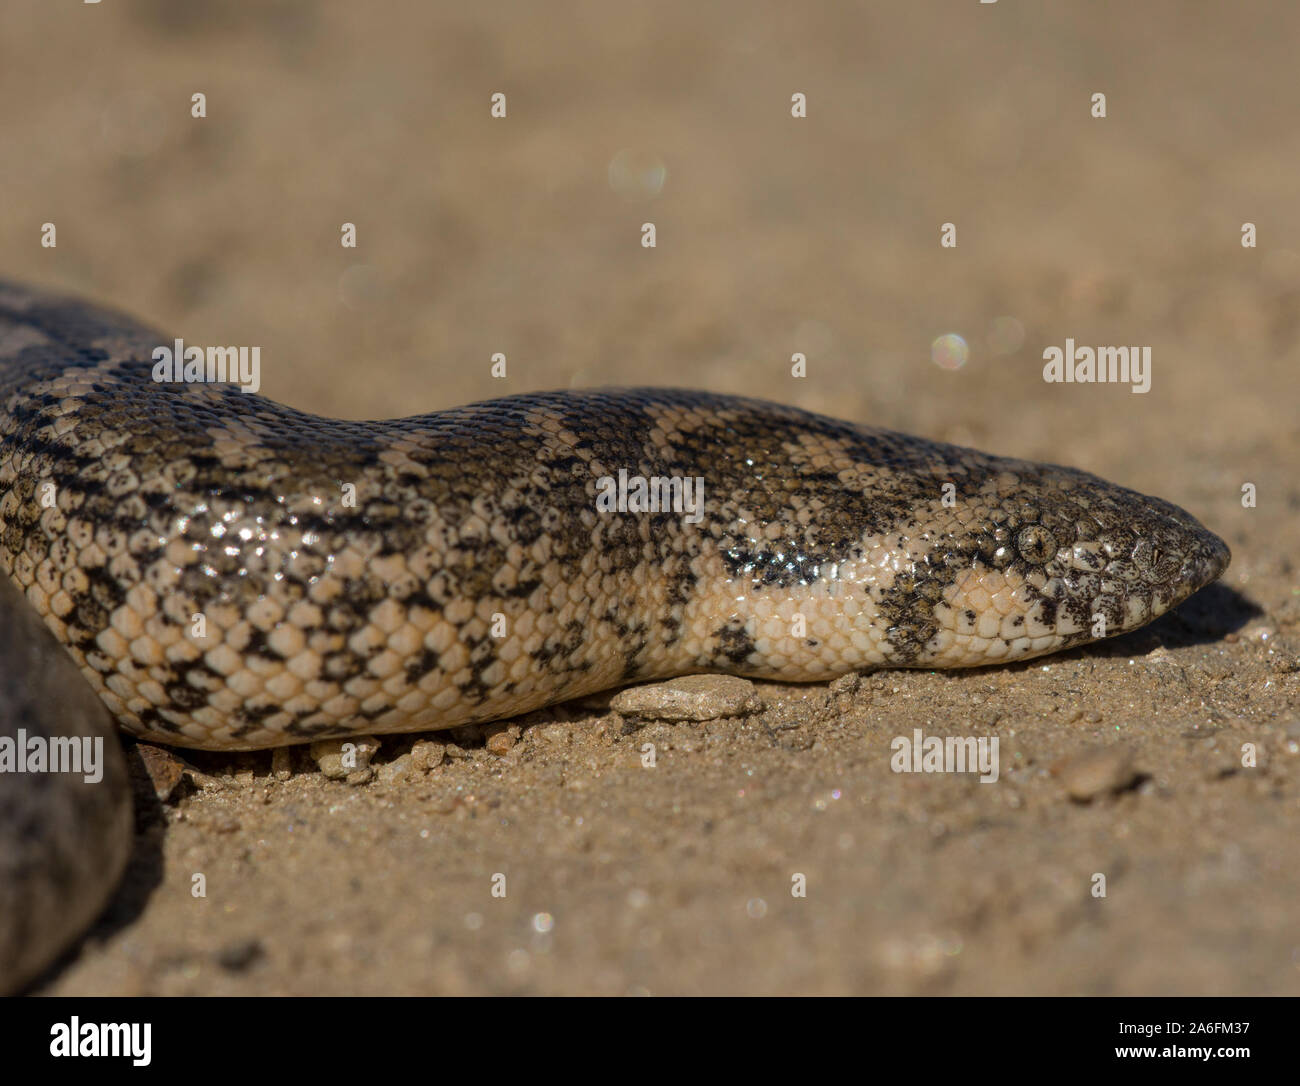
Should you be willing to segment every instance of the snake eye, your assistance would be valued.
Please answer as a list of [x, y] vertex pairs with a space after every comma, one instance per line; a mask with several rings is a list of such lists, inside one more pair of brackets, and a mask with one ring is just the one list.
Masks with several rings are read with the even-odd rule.
[[1132, 555], [1134, 564], [1143, 577], [1154, 584], [1173, 579], [1177, 575], [1183, 560], [1182, 554], [1168, 547], [1157, 545], [1145, 539], [1140, 539], [1135, 546]]
[[1036, 524], [1027, 526], [1020, 531], [1016, 540], [1016, 547], [1021, 557], [1030, 564], [1041, 566], [1050, 561], [1057, 551], [1057, 543], [1052, 533], [1042, 526]]

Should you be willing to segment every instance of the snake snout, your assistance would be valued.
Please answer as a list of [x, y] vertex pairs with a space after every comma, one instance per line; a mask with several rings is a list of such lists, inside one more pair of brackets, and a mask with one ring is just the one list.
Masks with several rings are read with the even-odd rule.
[[1187, 586], [1189, 595], [1218, 579], [1227, 569], [1231, 560], [1231, 552], [1224, 540], [1197, 524], [1197, 536], [1193, 544], [1186, 552], [1178, 574], [1178, 579]]
[[1131, 554], [1131, 563], [1152, 590], [1152, 614], [1159, 614], [1169, 610], [1215, 580], [1227, 569], [1231, 556], [1227, 544], [1184, 510], [1164, 502], [1155, 502], [1150, 522], [1144, 526]]

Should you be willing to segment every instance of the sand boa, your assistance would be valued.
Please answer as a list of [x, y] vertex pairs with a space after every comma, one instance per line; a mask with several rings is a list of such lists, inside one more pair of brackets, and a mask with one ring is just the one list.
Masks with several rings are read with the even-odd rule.
[[[527, 394], [394, 422], [352, 422], [312, 417], [226, 384], [155, 381], [154, 349], [172, 342], [114, 313], [0, 283], [0, 563], [123, 729], [158, 742], [211, 749], [251, 749], [356, 733], [423, 730], [500, 718], [619, 684], [709, 670], [804, 682], [869, 667], [958, 667], [1022, 659], [1137, 628], [1180, 602], [1227, 567], [1228, 548], [1183, 510], [1072, 469], [1006, 459], [754, 400], [694, 391], [639, 389]], [[1, 988], [28, 978], [59, 941], [26, 933], [21, 952], [0, 950]], [[0, 867], [0, 877], [32, 880], [43, 841], [40, 820], [24, 817], [29, 839], [3, 849], [26, 867]], [[34, 776], [0, 773], [0, 802], [19, 812], [42, 804]], [[81, 848], [93, 848], [106, 823], [82, 829]], [[669, 508], [640, 509], [641, 495], [662, 493]]]

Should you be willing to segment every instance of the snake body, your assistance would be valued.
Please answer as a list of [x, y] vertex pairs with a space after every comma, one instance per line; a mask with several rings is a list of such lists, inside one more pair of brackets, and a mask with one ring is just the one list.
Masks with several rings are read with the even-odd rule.
[[[155, 381], [153, 350], [171, 341], [114, 312], [0, 283], [0, 565], [123, 729], [156, 742], [209, 749], [252, 749], [353, 734], [426, 730], [501, 718], [622, 684], [708, 670], [804, 682], [871, 667], [958, 667], [1023, 659], [1137, 628], [1183, 600], [1227, 567], [1228, 547], [1182, 509], [1069, 468], [1004, 458], [742, 397], [659, 388], [530, 393], [401, 420], [362, 422], [313, 417], [225, 383]], [[613, 480], [641, 480], [663, 503], [610, 508], [601, 498]], [[16, 810], [35, 805], [33, 779], [0, 773], [0, 792]], [[17, 961], [0, 948], [0, 970], [25, 980], [51, 951]], [[702, 500], [694, 517], [675, 504], [693, 486]], [[38, 838], [4, 851], [26, 855], [41, 843]], [[31, 865], [0, 876], [32, 880]]]

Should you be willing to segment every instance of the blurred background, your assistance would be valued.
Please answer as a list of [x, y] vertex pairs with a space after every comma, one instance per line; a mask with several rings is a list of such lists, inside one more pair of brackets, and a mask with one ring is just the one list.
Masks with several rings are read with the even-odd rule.
[[[262, 343], [266, 393], [306, 409], [359, 417], [401, 414], [524, 389], [585, 384], [678, 382], [768, 395], [847, 415], [1040, 455], [1058, 447], [1061, 424], [1103, 449], [1116, 429], [1146, 428], [1167, 414], [1188, 424], [1180, 456], [1270, 424], [1264, 395], [1291, 371], [1300, 309], [1300, 207], [1294, 199], [1300, 140], [1291, 94], [1298, 13], [1290, 4], [944, 2], [761, 4], [487, 3], [115, 0], [97, 5], [10, 0], [0, 13], [0, 274], [89, 293], [194, 341]], [[1081, 343], [1150, 343], [1156, 365], [1154, 391], [1044, 386], [1041, 350], [1069, 335]], [[963, 336], [971, 358], [957, 374], [935, 368], [930, 345], [946, 333]], [[509, 356], [509, 381], [488, 378], [488, 358], [498, 349]], [[1240, 247], [1241, 222], [1259, 224], [1259, 249]], [[42, 222], [57, 223], [58, 249], [39, 247]], [[788, 376], [793, 352], [808, 356], [807, 380]], [[641, 222], [657, 224], [658, 248], [640, 247]], [[341, 223], [357, 224], [357, 248], [339, 246]], [[958, 248], [939, 247], [942, 223], [957, 225]], [[507, 118], [489, 116], [491, 94], [507, 95]], [[1108, 117], [1090, 117], [1092, 93], [1106, 93]], [[792, 93], [807, 95], [807, 119], [791, 118]], [[193, 93], [207, 95], [207, 118], [190, 117]]]
[[[1300, 109], [1295, 96], [1300, 7], [1288, 3], [1088, 2], [644, 3], [354, 0], [107, 0], [100, 4], [7, 0], [0, 8], [0, 276], [89, 296], [196, 344], [260, 344], [264, 393], [301, 409], [356, 418], [405, 415], [524, 390], [602, 384], [677, 384], [748, 393], [1001, 453], [1068, 463], [1187, 506], [1234, 547], [1229, 583], [1283, 627], [1300, 621], [1293, 555], [1300, 528], [1297, 336], [1300, 332]], [[1084, 940], [1043, 968], [1011, 964], [1001, 990], [1067, 990], [1089, 968], [1093, 990], [1295, 990], [1300, 951], [1287, 931], [1292, 891], [1239, 863], [1240, 895], [1215, 899], [1226, 918], [1245, 902], [1265, 911], [1202, 939], [1197, 953], [1140, 954], [1208, 901], [1202, 890], [1137, 919], [1103, 945]], [[690, 959], [697, 991], [734, 985], [812, 991], [937, 989], [910, 950], [864, 965], [843, 949], [871, 902], [885, 948], [895, 920], [965, 890], [937, 892], [927, 867], [898, 900], [876, 899], [888, 866], [875, 869], [829, 928], [799, 937], [800, 969], [762, 973], [750, 942], [720, 940]], [[1044, 384], [1042, 350], [1070, 338], [1081, 344], [1151, 346], [1153, 388]], [[1181, 886], [1178, 821], [1165, 815], [1167, 869], [1148, 857], [1134, 862], [1167, 887]], [[692, 991], [667, 938], [646, 988]], [[970, 952], [945, 991], [989, 990], [989, 973], [961, 973]], [[1018, 952], [1017, 920], [986, 961], [1010, 963]], [[470, 966], [439, 990], [479, 990]], [[580, 966], [549, 989], [587, 991]], [[493, 353], [508, 355], [508, 380], [489, 377]], [[1241, 509], [1244, 482], [1258, 486], [1259, 509]], [[609, 991], [642, 984], [618, 965]], [[39, 245], [44, 222], [57, 224], [57, 249]], [[1258, 248], [1241, 247], [1244, 222], [1257, 224]], [[357, 248], [340, 246], [340, 227], [356, 224]], [[956, 224], [957, 248], [939, 246], [945, 222]], [[807, 356], [807, 377], [790, 376], [793, 353]], [[807, 118], [791, 118], [794, 93], [806, 94]], [[656, 224], [657, 247], [641, 246], [644, 222]], [[1092, 117], [1092, 94], [1105, 93], [1107, 117]], [[193, 94], [206, 95], [206, 118], [191, 117]], [[506, 95], [506, 118], [490, 116], [495, 93]], [[1037, 827], [1053, 842], [1054, 807]]]

